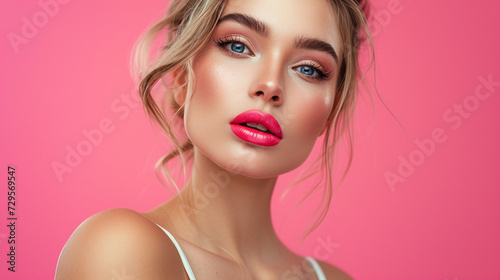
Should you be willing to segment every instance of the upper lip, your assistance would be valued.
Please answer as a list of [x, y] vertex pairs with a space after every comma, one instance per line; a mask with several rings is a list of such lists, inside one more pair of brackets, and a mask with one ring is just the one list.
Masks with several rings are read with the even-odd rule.
[[260, 124], [265, 126], [271, 133], [280, 138], [283, 137], [282, 133], [281, 128], [278, 122], [272, 115], [264, 113], [258, 110], [250, 110], [240, 114], [234, 118], [231, 122], [231, 124], [254, 123]]

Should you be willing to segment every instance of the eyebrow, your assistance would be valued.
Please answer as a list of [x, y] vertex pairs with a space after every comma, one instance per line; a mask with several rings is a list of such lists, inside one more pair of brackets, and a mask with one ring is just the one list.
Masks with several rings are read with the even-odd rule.
[[[217, 24], [222, 22], [231, 20], [246, 26], [260, 35], [264, 37], [268, 37], [270, 30], [269, 26], [263, 22], [251, 16], [243, 14], [237, 13], [231, 13], [233, 14], [228, 14], [220, 18]], [[295, 40], [295, 48], [316, 50], [320, 51], [325, 52], [331, 55], [338, 64], [338, 56], [331, 44], [325, 42], [318, 39], [313, 38], [309, 38], [301, 36]]]
[[225, 21], [230, 20], [234, 21], [246, 26], [260, 35], [266, 38], [269, 34], [269, 28], [266, 24], [261, 21], [250, 16], [238, 13], [231, 13], [233, 14], [228, 14], [219, 19], [218, 24]]
[[337, 54], [334, 49], [331, 45], [323, 41], [316, 39], [312, 38], [300, 37], [295, 40], [295, 46], [296, 48], [316, 50], [326, 52], [332, 56], [336, 62], [338, 62], [338, 58]]

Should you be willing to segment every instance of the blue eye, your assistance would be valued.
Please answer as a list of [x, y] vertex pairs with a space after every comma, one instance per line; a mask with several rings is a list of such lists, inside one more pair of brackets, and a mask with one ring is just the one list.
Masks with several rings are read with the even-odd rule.
[[231, 42], [233, 43], [229, 43], [231, 51], [238, 53], [244, 53], [246, 46], [244, 44], [237, 42]]
[[238, 35], [232, 35], [230, 36], [216, 39], [216, 43], [219, 47], [228, 52], [237, 56], [242, 55], [253, 55], [252, 51], [250, 49], [246, 44], [242, 42], [243, 39]]
[[306, 76], [311, 79], [318, 80], [327, 80], [331, 78], [332, 72], [327, 70], [319, 64], [315, 62], [308, 62], [313, 65], [304, 64], [296, 67], [294, 67], [294, 70], [298, 72], [302, 75]]
[[319, 74], [316, 72], [318, 72], [314, 67], [305, 65], [303, 66], [301, 66], [297, 67], [297, 70], [301, 73], [310, 76], [315, 76], [315, 74]]

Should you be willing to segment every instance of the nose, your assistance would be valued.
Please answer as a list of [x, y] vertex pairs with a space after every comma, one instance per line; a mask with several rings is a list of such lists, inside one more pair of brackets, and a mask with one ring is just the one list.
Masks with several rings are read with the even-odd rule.
[[270, 102], [274, 105], [277, 106], [282, 104], [284, 100], [283, 99], [282, 74], [278, 66], [270, 66], [267, 64], [262, 67], [259, 74], [254, 82], [251, 87], [249, 93], [250, 97], [255, 98], [261, 98], [265, 103]]

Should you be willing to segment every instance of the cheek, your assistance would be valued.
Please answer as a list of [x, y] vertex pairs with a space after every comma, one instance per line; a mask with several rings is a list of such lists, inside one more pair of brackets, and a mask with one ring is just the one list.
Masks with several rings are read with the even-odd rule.
[[310, 107], [304, 114], [305, 121], [310, 124], [311, 133], [317, 136], [322, 132], [326, 124], [328, 117], [330, 114], [332, 106], [323, 102], [317, 102], [317, 104]]
[[185, 108], [184, 123], [187, 135], [194, 145], [207, 155], [210, 154], [211, 147], [221, 150], [224, 150], [218, 137], [224, 135], [231, 133], [229, 123], [240, 110], [235, 105], [240, 103], [242, 88], [245, 83], [240, 76], [240, 72], [234, 71], [235, 67], [226, 61], [224, 61], [225, 58], [212, 51], [208, 51], [201, 55], [193, 62], [193, 70], [195, 78], [192, 95], [188, 97], [188, 101]]
[[211, 107], [217, 105], [217, 101], [219, 100], [219, 96], [223, 94], [223, 83], [224, 77], [221, 77], [221, 72], [224, 72], [217, 66], [212, 66], [204, 61], [204, 64], [198, 65], [194, 68], [195, 80], [196, 81], [193, 90], [193, 96], [191, 96], [190, 101], [191, 105], [205, 105], [203, 106], [197, 106], [201, 109], [212, 108], [214, 107]]
[[200, 116], [200, 120], [209, 116], [208, 112], [213, 112], [220, 105], [219, 101], [223, 100], [224, 88], [223, 88], [225, 77], [220, 74], [224, 72], [219, 65], [217, 59], [213, 57], [210, 52], [206, 52], [196, 59], [193, 64], [193, 69], [195, 80], [192, 90], [192, 95], [188, 97], [188, 101], [186, 105], [186, 110], [189, 116], [195, 114]]
[[284, 162], [288, 162], [292, 165], [288, 169], [294, 169], [304, 162], [310, 154], [318, 138], [325, 127], [329, 115], [333, 105], [331, 100], [321, 93], [312, 98], [308, 98], [295, 103], [296, 105], [290, 109], [289, 117], [286, 122], [287, 122], [289, 128], [288, 133], [294, 136], [287, 141], [287, 150], [293, 151]]
[[293, 111], [297, 112], [297, 117], [295, 120], [295, 127], [301, 130], [300, 137], [301, 141], [305, 141], [310, 138], [313, 143], [323, 130], [326, 124], [329, 115], [332, 109], [333, 105], [333, 98], [329, 98], [330, 95], [324, 93], [322, 94], [315, 95], [306, 101], [298, 102], [299, 106]]
[[225, 108], [225, 111], [233, 105], [239, 93], [244, 92], [242, 86], [246, 82], [242, 79], [248, 75], [243, 74], [244, 69], [233, 63], [228, 62], [228, 58], [216, 53], [216, 51], [212, 50], [201, 56], [194, 63], [193, 68], [195, 79], [195, 85], [193, 89], [193, 95], [190, 100], [191, 106], [196, 106], [203, 111], [210, 112], [214, 112], [215, 110]]

